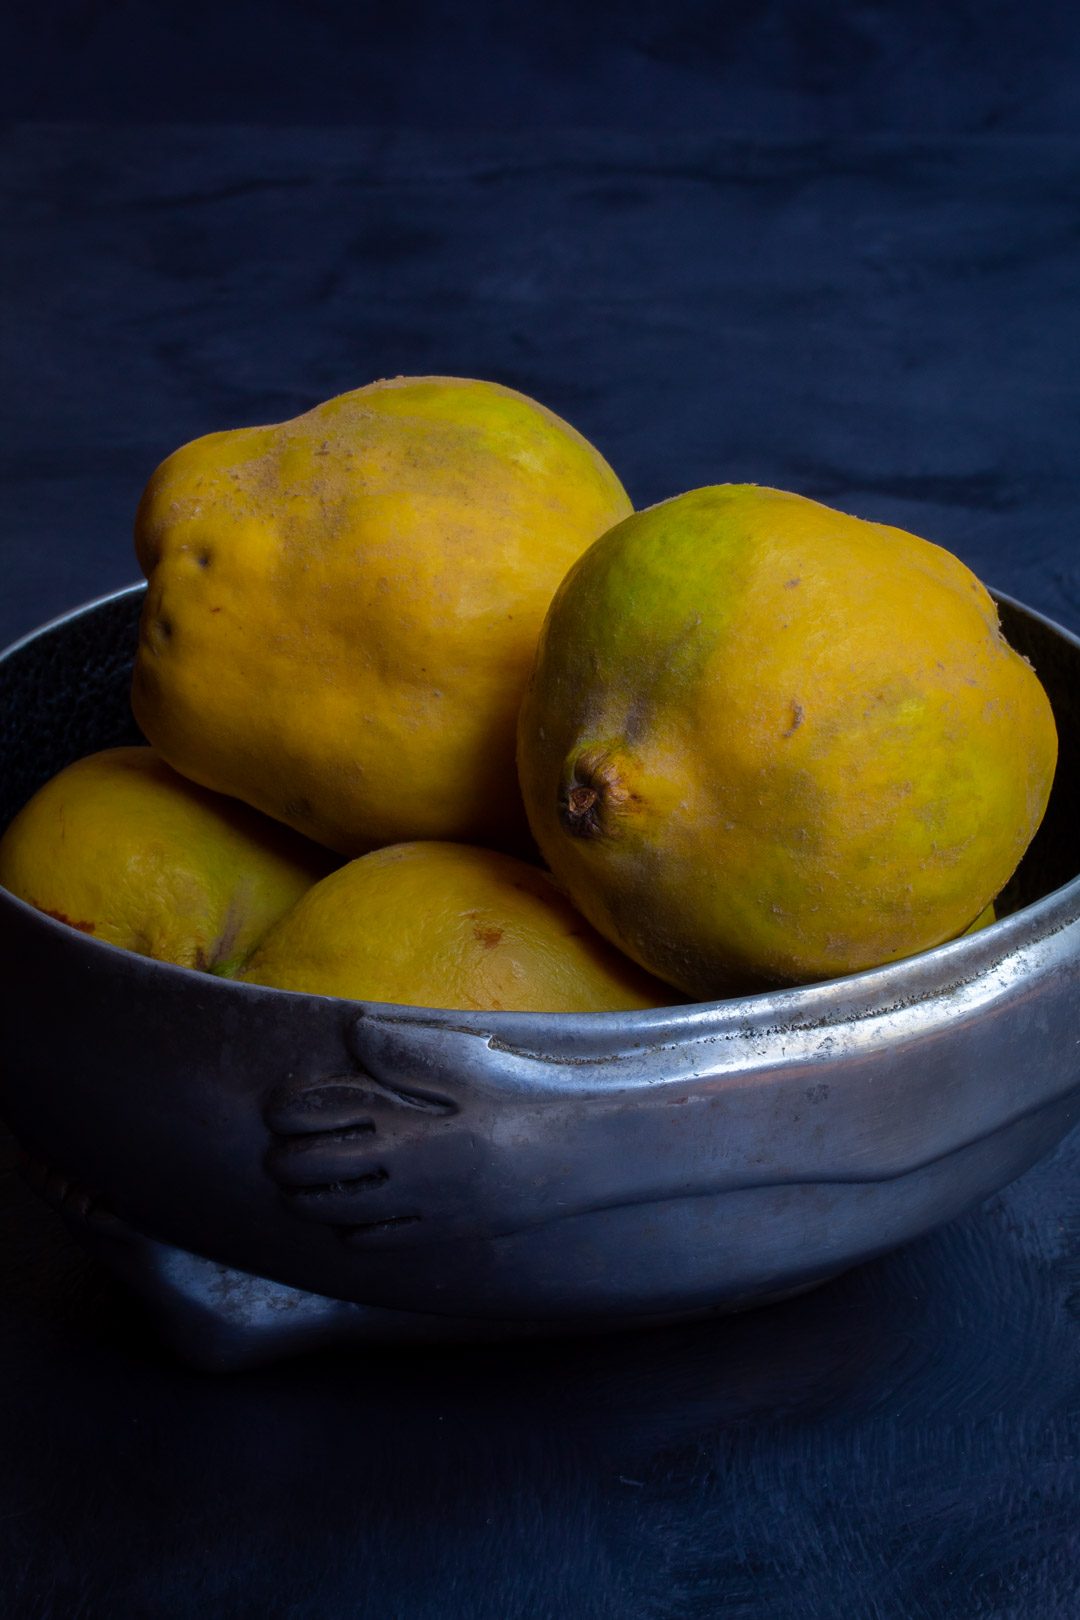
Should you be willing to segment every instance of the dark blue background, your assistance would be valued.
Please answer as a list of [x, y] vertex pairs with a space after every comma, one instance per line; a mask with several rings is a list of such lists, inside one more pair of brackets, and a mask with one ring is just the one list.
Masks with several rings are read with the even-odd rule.
[[[494, 377], [534, 393], [596, 439], [640, 505], [702, 482], [743, 477], [790, 487], [945, 542], [990, 581], [1080, 628], [1080, 14], [1061, 5], [731, 4], [494, 6], [83, 3], [14, 6], [5, 16], [0, 431], [0, 640], [136, 575], [129, 533], [138, 492], [158, 458], [195, 433], [284, 416], [383, 373], [432, 371]], [[574, 1345], [321, 1358], [220, 1382], [184, 1371], [158, 1350], [137, 1309], [86, 1263], [8, 1167], [0, 1177], [0, 1557], [5, 1617], [254, 1616], [266, 1620], [377, 1613], [409, 1620], [668, 1620], [719, 1615], [782, 1620], [1072, 1620], [1080, 1611], [1080, 1142], [1075, 1137], [1015, 1186], [949, 1229], [798, 1301], [728, 1323]]]
[[229, 0], [8, 0], [0, 86], [11, 117], [49, 120], [411, 126], [436, 129], [559, 128], [741, 132], [783, 139], [882, 130], [918, 133], [1072, 133], [1080, 116], [1080, 19], [1061, 0], [838, 0], [550, 0], [512, 4], [496, 0]]

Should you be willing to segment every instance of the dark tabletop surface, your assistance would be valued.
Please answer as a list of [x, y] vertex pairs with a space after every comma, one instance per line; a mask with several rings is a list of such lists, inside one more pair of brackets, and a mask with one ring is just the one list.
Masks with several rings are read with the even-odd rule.
[[[942, 541], [994, 585], [1080, 629], [1080, 138], [1061, 131], [754, 137], [547, 127], [526, 132], [146, 125], [14, 125], [0, 143], [4, 219], [0, 639], [137, 577], [129, 542], [134, 503], [157, 459], [198, 432], [285, 416], [379, 375], [427, 371], [495, 378], [533, 393], [595, 439], [640, 505], [704, 482], [741, 478], [788, 487]], [[187, 1369], [159, 1347], [138, 1306], [89, 1262], [15, 1174], [10, 1143], [0, 1152], [0, 1611], [16, 1620], [111, 1620], [111, 1616], [402, 1617], [406, 1620], [681, 1620], [685, 1617], [1072, 1620], [1080, 1609], [1080, 1135], [948, 1229], [787, 1304], [707, 1325], [528, 1347], [326, 1353], [259, 1371], [217, 1377]]]

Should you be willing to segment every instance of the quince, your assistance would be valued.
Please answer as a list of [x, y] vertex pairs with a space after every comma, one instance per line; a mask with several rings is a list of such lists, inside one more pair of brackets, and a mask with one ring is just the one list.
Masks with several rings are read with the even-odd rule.
[[47, 782], [20, 811], [0, 839], [0, 885], [43, 912], [105, 942], [167, 962], [226, 975], [238, 967], [263, 933], [333, 865], [327, 853], [237, 802], [211, 793], [178, 776], [150, 747], [118, 747], [80, 759]]
[[672, 992], [613, 949], [574, 910], [547, 874], [509, 855], [436, 840], [392, 845], [351, 861], [313, 887], [267, 934], [237, 977], [248, 982], [329, 996], [456, 1009], [586, 1012], [669, 1005]]
[[743, 484], [698, 489], [628, 518], [595, 543], [568, 574], [547, 615], [520, 721], [518, 767], [532, 830], [550, 868], [595, 927], [648, 969], [702, 999], [742, 986], [826, 979], [905, 957], [963, 933], [1010, 878], [1044, 814], [1056, 763], [1056, 730], [1049, 701], [1032, 667], [1005, 643], [993, 599], [971, 572], [951, 553], [899, 529], [854, 518], [793, 494]]
[[142, 731], [174, 768], [204, 786], [233, 795], [345, 855], [401, 839], [457, 839], [510, 844], [527, 835], [513, 768], [516, 716], [545, 608], [567, 569], [593, 540], [632, 509], [614, 472], [586, 440], [559, 417], [520, 393], [489, 382], [427, 376], [382, 381], [332, 399], [290, 422], [207, 435], [177, 450], [153, 474], [136, 515], [136, 549], [149, 582], [133, 684], [133, 708]]

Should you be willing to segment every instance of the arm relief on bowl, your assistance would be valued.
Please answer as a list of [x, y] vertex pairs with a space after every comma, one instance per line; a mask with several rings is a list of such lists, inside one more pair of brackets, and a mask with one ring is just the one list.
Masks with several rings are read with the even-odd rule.
[[[265, 1163], [295, 1215], [337, 1228], [353, 1247], [380, 1248], [500, 1235], [605, 1208], [719, 1194], [753, 1187], [886, 1181], [921, 1168], [972, 1140], [970, 1085], [943, 1091], [932, 1072], [908, 1082], [905, 1109], [919, 1091], [934, 1128], [913, 1135], [886, 1082], [926, 1034], [926, 1013], [916, 1003], [902, 1012], [850, 1026], [792, 1031], [788, 1060], [801, 1048], [803, 1063], [776, 1069], [775, 1054], [761, 1058], [751, 1037], [721, 1042], [688, 1030], [681, 1039], [588, 1062], [512, 1048], [491, 1037], [424, 1019], [422, 1013], [362, 1014], [351, 1029], [356, 1072], [294, 1082], [270, 1096], [264, 1116], [276, 1139]], [[1010, 1043], [1006, 1005], [979, 1023], [977, 1043], [1001, 1055]], [[977, 1090], [986, 1065], [972, 1053], [971, 1076]]]

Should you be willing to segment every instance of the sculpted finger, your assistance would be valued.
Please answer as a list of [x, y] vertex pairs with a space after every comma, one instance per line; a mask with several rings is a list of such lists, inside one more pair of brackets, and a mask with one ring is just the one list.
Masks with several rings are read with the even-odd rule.
[[304, 1135], [370, 1128], [372, 1106], [381, 1101], [377, 1092], [361, 1078], [335, 1077], [330, 1079], [289, 1084], [272, 1093], [264, 1107], [264, 1120], [271, 1131], [281, 1136]]
[[416, 1213], [391, 1215], [383, 1219], [375, 1219], [363, 1224], [342, 1227], [339, 1233], [345, 1246], [355, 1251], [372, 1251], [402, 1249], [439, 1239], [439, 1229]]
[[440, 1210], [425, 1205], [425, 1213], [399, 1214], [383, 1219], [372, 1217], [364, 1222], [342, 1227], [340, 1235], [348, 1249], [360, 1251], [425, 1247], [496, 1237], [523, 1229], [524, 1223], [516, 1219], [501, 1221], [484, 1212], [459, 1208]]
[[370, 1157], [374, 1124], [367, 1122], [354, 1127], [335, 1132], [287, 1138], [271, 1147], [266, 1155], [265, 1162], [268, 1172], [283, 1187], [320, 1187], [361, 1178], [378, 1167]]
[[486, 1035], [425, 1022], [419, 1013], [414, 1019], [404, 1010], [391, 1016], [365, 1012], [353, 1023], [348, 1041], [360, 1065], [406, 1104], [445, 1113], [458, 1111], [462, 1104], [454, 1097], [458, 1087], [535, 1092], [549, 1081], [553, 1064], [495, 1043]]
[[456, 1078], [465, 1078], [472, 1059], [471, 1046], [485, 1045], [481, 1038], [439, 1028], [404, 1017], [387, 1018], [363, 1013], [352, 1025], [348, 1042], [359, 1065], [404, 1106], [435, 1114], [457, 1113], [458, 1104], [448, 1088]]
[[347, 1180], [282, 1192], [292, 1213], [303, 1219], [330, 1226], [349, 1227], [387, 1218], [397, 1213], [390, 1205], [391, 1193], [387, 1171], [377, 1166], [363, 1174]]

